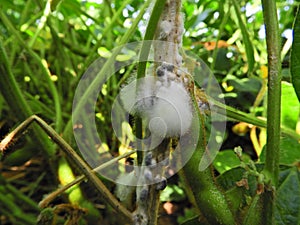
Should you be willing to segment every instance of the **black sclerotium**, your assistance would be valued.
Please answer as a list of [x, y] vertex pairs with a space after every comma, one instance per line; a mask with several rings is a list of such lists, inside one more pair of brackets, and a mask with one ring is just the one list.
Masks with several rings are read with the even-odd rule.
[[148, 196], [148, 189], [147, 188], [143, 188], [140, 192], [140, 196], [139, 197], [140, 201], [145, 202], [147, 200]]
[[153, 178], [153, 175], [150, 169], [146, 168], [144, 171], [144, 176], [146, 180], [152, 182]]
[[163, 62], [162, 65], [163, 68], [170, 72], [173, 72], [174, 70], [174, 65], [169, 63]]
[[145, 224], [147, 222], [147, 218], [145, 214], [144, 213], [140, 213], [135, 215], [134, 214], [133, 220], [133, 224]]
[[165, 189], [167, 186], [167, 179], [163, 177], [160, 177], [160, 181], [156, 184], [156, 190], [160, 191]]
[[159, 66], [156, 71], [157, 76], [161, 77], [164, 76], [166, 71], [165, 70], [162, 66]]
[[152, 161], [153, 157], [152, 159], [153, 156], [151, 152], [148, 152], [145, 157], [145, 164], [146, 166], [150, 166], [152, 163]]
[[157, 76], [161, 77], [165, 75], [166, 73], [166, 71], [173, 72], [174, 70], [174, 65], [169, 63], [163, 62], [162, 65], [157, 68], [156, 72]]

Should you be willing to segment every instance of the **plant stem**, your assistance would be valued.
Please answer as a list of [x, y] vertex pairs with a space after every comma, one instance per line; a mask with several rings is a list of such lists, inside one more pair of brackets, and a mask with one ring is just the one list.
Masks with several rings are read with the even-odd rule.
[[280, 129], [280, 115], [281, 93], [281, 71], [280, 48], [280, 39], [278, 22], [277, 15], [276, 2], [271, 0], [262, 0], [263, 6], [264, 17], [266, 29], [267, 50], [268, 54], [268, 88], [267, 131], [267, 149], [266, 156], [267, 158], [265, 167], [265, 171], [269, 173], [272, 185], [277, 186], [278, 180], [279, 163]]
[[[166, 0], [157, 0], [153, 8], [148, 24], [145, 34], [144, 39], [140, 53], [137, 74], [137, 80], [145, 76], [146, 67], [147, 63], [147, 59], [150, 51], [151, 45], [152, 44], [149, 40], [153, 40], [156, 30], [159, 19], [163, 11]], [[140, 139], [142, 139], [143, 130], [142, 123], [142, 119], [138, 117], [135, 119], [136, 125], [136, 137]], [[137, 161], [138, 165], [141, 165], [143, 160], [143, 156], [141, 151], [137, 151]], [[137, 149], [142, 149], [142, 147], [140, 141], [137, 141]]]
[[[248, 113], [239, 110], [221, 103], [211, 98], [208, 100], [214, 104], [216, 111], [222, 115], [227, 116], [229, 119], [247, 123], [252, 124], [256, 126], [266, 128], [267, 126], [266, 119], [264, 118], [258, 118]], [[281, 127], [281, 131], [282, 135], [288, 136], [296, 140], [300, 141], [300, 135], [294, 130], [283, 125]]]
[[[198, 144], [193, 154], [185, 166], [183, 167], [181, 175], [183, 180], [187, 181], [186, 185], [188, 189], [188, 191], [192, 191], [193, 195], [195, 199], [196, 206], [210, 224], [221, 224], [230, 225], [235, 224], [235, 220], [233, 215], [230, 210], [229, 205], [225, 196], [218, 188], [214, 181], [214, 178], [212, 174], [211, 168], [208, 168], [203, 171], [199, 171], [199, 167], [201, 159], [205, 153], [207, 141], [206, 138], [205, 122], [202, 114], [197, 109], [197, 115], [200, 121], [201, 126], [200, 129]], [[182, 149], [182, 159], [186, 157], [184, 153], [188, 149]], [[194, 98], [193, 102], [196, 109], [199, 108]], [[198, 124], [196, 121], [193, 125]]]
[[[280, 115], [281, 93], [281, 68], [280, 45], [280, 38], [277, 14], [276, 1], [270, 0], [262, 0], [264, 20], [265, 21], [266, 35], [268, 59], [268, 93], [267, 116], [267, 137], [266, 160], [265, 166], [263, 171], [268, 182], [275, 188], [277, 187], [278, 183], [279, 166], [280, 146]], [[266, 220], [265, 220], [267, 224], [274, 224], [274, 194], [272, 190], [265, 193], [263, 214]]]
[[[118, 12], [114, 13], [112, 18], [110, 22], [104, 29], [102, 32], [103, 34], [107, 34], [108, 33], [112, 30], [114, 25], [116, 24], [118, 19], [119, 19], [121, 14], [126, 6], [130, 4], [133, 1], [131, 0], [124, 0], [123, 3], [117, 11]], [[102, 42], [102, 41], [105, 36], [101, 36], [100, 38], [91, 50], [90, 49], [90, 54], [86, 57], [84, 66], [83, 67], [79, 72], [79, 73], [80, 76], [77, 77], [80, 77], [81, 75], [93, 61], [94, 57], [97, 52], [98, 48], [101, 46]]]
[[40, 33], [44, 27], [46, 23], [47, 19], [49, 16], [51, 12], [51, 0], [47, 0], [43, 14], [43, 15], [40, 19], [40, 21], [38, 25], [37, 29], [34, 34], [34, 35], [30, 41], [28, 45], [31, 49], [32, 48]]
[[[155, 21], [157, 26], [152, 28], [152, 34], [155, 30], [155, 40], [164, 41], [157, 44], [155, 41], [154, 46], [154, 68], [160, 65], [161, 61], [169, 63], [177, 67], [181, 66], [182, 62], [177, 60], [179, 55], [180, 59], [179, 50], [181, 46], [183, 31], [180, 26], [183, 26], [183, 19], [180, 14], [182, 4], [181, 0], [172, 0], [170, 1], [157, 1], [157, 3], [161, 4], [159, 17]], [[149, 211], [149, 225], [156, 225], [158, 221], [158, 212], [160, 201], [160, 191], [157, 191], [156, 186], [158, 184], [154, 184], [149, 187], [149, 205], [148, 203]], [[166, 137], [153, 153], [153, 157], [158, 159], [160, 154], [164, 157], [169, 157], [170, 153], [170, 139]], [[161, 33], [165, 31], [162, 30], [162, 24], [167, 21], [169, 21], [169, 25], [172, 29], [166, 38], [161, 39]], [[166, 168], [162, 167], [160, 169], [160, 175], [164, 177], [165, 169]], [[154, 8], [153, 10], [158, 10]]]

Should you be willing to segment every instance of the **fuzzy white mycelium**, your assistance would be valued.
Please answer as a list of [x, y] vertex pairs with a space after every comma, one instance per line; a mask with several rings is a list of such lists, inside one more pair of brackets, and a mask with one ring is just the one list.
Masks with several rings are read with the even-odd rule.
[[151, 76], [149, 75], [144, 78], [125, 86], [121, 91], [121, 97], [125, 110], [132, 114], [137, 114], [145, 120], [152, 135], [160, 137], [174, 137], [183, 135], [188, 131], [191, 125], [193, 114], [192, 112], [191, 101], [188, 91], [186, 89], [182, 80], [174, 71], [174, 65], [163, 63], [157, 68], [156, 72], [157, 76]]

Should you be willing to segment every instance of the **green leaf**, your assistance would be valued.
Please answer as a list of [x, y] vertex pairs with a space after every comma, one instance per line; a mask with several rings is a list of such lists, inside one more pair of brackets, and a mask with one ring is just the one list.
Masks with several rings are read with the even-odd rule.
[[300, 101], [300, 11], [298, 7], [298, 10], [294, 24], [294, 34], [292, 47], [291, 56], [291, 70], [292, 82], [299, 101]]
[[[241, 168], [242, 167], [237, 167], [225, 172], [226, 173], [224, 173], [217, 177], [217, 182], [225, 191], [234, 188], [238, 187], [237, 186], [236, 182], [240, 181], [245, 173], [246, 172], [245, 169]], [[247, 190], [244, 188], [243, 187], [243, 191], [246, 195], [253, 196], [257, 193], [256, 192], [257, 184], [256, 177], [252, 176], [249, 176], [248, 179], [249, 190]], [[262, 164], [256, 164], [257, 170], [260, 172], [263, 166]]]
[[240, 162], [238, 158], [235, 154], [233, 150], [225, 150], [218, 153], [213, 163], [214, 166], [217, 171], [221, 174], [235, 167], [238, 167], [240, 164]]
[[[234, 152], [234, 150], [221, 150], [217, 155], [213, 163], [214, 166], [217, 171], [221, 174], [222, 174], [227, 171], [240, 166], [241, 164], [240, 160], [238, 158]], [[250, 156], [246, 154], [243, 154], [242, 157], [244, 162], [248, 162], [250, 160]]]
[[282, 82], [282, 92], [281, 99], [282, 103], [281, 106], [281, 120], [283, 125], [292, 129], [295, 130], [298, 119], [299, 113], [299, 102], [292, 86], [292, 85], [286, 82]]
[[[279, 163], [282, 164], [292, 164], [300, 160], [300, 145], [297, 140], [293, 139], [289, 137], [285, 137], [281, 139], [280, 146], [280, 158]], [[263, 162], [265, 162], [265, 148], [264, 148], [260, 157], [260, 161]]]
[[290, 137], [286, 137], [282, 139], [280, 145], [280, 163], [285, 164], [291, 164], [295, 162], [300, 160], [300, 145], [298, 141], [294, 139], [288, 138]]
[[276, 224], [280, 225], [293, 224], [299, 224], [300, 212], [300, 190], [299, 173], [296, 167], [294, 167], [289, 170], [289, 174], [288, 175], [279, 186], [276, 196], [277, 196], [275, 213], [276, 223]]

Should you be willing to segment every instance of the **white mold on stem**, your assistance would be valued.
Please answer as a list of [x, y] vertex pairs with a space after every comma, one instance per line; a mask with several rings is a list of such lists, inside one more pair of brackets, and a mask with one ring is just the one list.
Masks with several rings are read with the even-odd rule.
[[160, 25], [160, 30], [159, 39], [162, 40], [167, 39], [167, 38], [171, 33], [173, 28], [173, 24], [170, 22], [166, 20], [165, 20], [161, 22]]
[[142, 117], [148, 126], [148, 128], [153, 135], [159, 137], [178, 137], [185, 134], [190, 128], [193, 115], [190, 96], [183, 83], [177, 76], [176, 74], [166, 69], [161, 76], [157, 77], [152, 76], [148, 76], [136, 82], [132, 82], [121, 90], [121, 99], [126, 110], [132, 114], [137, 114]]

